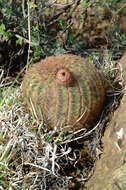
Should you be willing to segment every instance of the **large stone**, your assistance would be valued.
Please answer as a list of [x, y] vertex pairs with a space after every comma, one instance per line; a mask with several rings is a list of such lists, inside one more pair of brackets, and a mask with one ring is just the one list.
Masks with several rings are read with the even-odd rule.
[[[106, 130], [102, 139], [103, 145], [104, 146], [103, 153], [101, 157], [97, 162], [95, 167], [95, 171], [93, 175], [87, 184], [87, 189], [92, 190], [125, 190], [126, 188], [126, 134], [126, 93], [124, 89], [124, 94], [119, 107], [115, 112], [109, 124], [108, 125]], [[122, 65], [123, 69], [123, 75], [125, 82], [126, 80], [126, 53], [121, 60], [120, 63]]]

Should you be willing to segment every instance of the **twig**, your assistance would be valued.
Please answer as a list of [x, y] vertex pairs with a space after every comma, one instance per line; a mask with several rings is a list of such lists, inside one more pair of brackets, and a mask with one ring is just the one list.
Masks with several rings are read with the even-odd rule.
[[24, 8], [25, 0], [22, 0], [22, 10], [24, 18], [26, 18], [25, 9]]
[[1, 80], [2, 79], [4, 74], [4, 70], [2, 69], [0, 69], [1, 72], [0, 77], [0, 82]]
[[60, 15], [64, 13], [66, 10], [70, 8], [70, 6], [74, 3], [70, 3], [72, 4], [65, 5], [63, 9], [64, 10], [62, 10], [55, 15], [50, 18], [47, 24], [47, 26], [49, 26], [53, 24], [58, 21]]
[[35, 109], [32, 101], [30, 97], [30, 101], [32, 108], [33, 112], [37, 120], [36, 120], [39, 125], [39, 122], [37, 121], [39, 121], [37, 116], [36, 111]]
[[29, 2], [31, 1], [28, 0], [27, 6], [28, 8], [28, 36], [29, 44], [28, 51], [27, 64], [26, 71], [28, 69], [30, 56], [31, 40], [31, 33], [30, 20], [30, 7]]
[[43, 170], [47, 171], [51, 173], [52, 172], [48, 169], [41, 166], [30, 163], [24, 163], [24, 165], [29, 165], [40, 169]]
[[54, 144], [54, 151], [52, 153], [52, 169], [53, 175], [57, 176], [55, 173], [55, 162], [56, 154], [57, 146], [58, 145]]
[[[29, 44], [29, 39], [27, 39], [23, 37], [18, 34], [15, 35], [15, 36], [20, 39], [24, 40], [25, 42]], [[39, 42], [35, 43], [36, 42], [31, 42], [30, 40], [30, 45], [33, 46], [38, 46], [39, 44]]]
[[10, 139], [7, 145], [6, 146], [6, 147], [0, 159], [1, 162], [5, 157], [6, 159], [8, 155], [12, 148], [13, 144], [13, 139]]

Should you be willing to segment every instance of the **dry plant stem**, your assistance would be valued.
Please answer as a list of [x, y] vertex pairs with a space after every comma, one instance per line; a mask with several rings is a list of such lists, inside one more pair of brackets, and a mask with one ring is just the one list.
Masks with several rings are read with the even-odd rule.
[[0, 69], [0, 73], [1, 71], [0, 76], [0, 83], [2, 79], [4, 74], [4, 70], [2, 69]]
[[122, 9], [124, 9], [126, 7], [126, 3], [123, 3], [121, 7], [119, 8], [121, 9], [119, 9], [113, 14], [118, 15], [119, 13], [120, 11], [121, 13]]
[[52, 6], [57, 0], [54, 0], [53, 2], [48, 5]]
[[71, 10], [69, 14], [70, 17], [71, 15], [76, 8], [79, 4], [81, 0], [76, 0], [75, 4]]
[[57, 176], [55, 173], [55, 160], [56, 156], [57, 146], [58, 145], [54, 144], [54, 151], [52, 153], [52, 169], [53, 175]]
[[1, 157], [0, 160], [1, 161], [5, 158], [6, 158], [9, 153], [10, 152], [12, 148], [14, 143], [13, 144], [13, 139], [10, 139]]
[[51, 3], [49, 3], [41, 10], [44, 11], [48, 8], [54, 5], [57, 0], [53, 0], [55, 1]]
[[30, 101], [32, 108], [33, 112], [37, 120], [38, 125], [39, 123], [39, 122], [35, 109], [31, 99], [30, 97]]
[[[18, 34], [15, 35], [15, 36], [20, 39], [25, 41], [25, 42], [29, 44], [29, 40], [23, 37]], [[35, 43], [36, 42], [30, 42], [30, 45], [33, 46], [38, 46], [39, 44], [39, 42]]]
[[84, 116], [87, 111], [87, 107], [86, 107], [83, 114], [79, 117], [73, 125], [72, 127], [78, 123]]
[[27, 64], [26, 71], [28, 69], [29, 65], [30, 54], [31, 42], [31, 33], [30, 20], [30, 7], [29, 2], [31, 1], [28, 0], [27, 6], [28, 10], [28, 36], [29, 44], [28, 51]]
[[1, 84], [0, 87], [0, 88], [4, 87], [9, 86], [13, 83], [11, 82], [9, 82], [5, 84]]
[[27, 165], [32, 166], [39, 169], [44, 170], [51, 173], [51, 171], [49, 169], [42, 167], [41, 166], [30, 163], [24, 163], [24, 165]]
[[124, 80], [125, 82], [123, 74], [123, 68], [121, 64], [119, 62], [118, 66], [119, 64], [119, 68], [117, 70], [121, 71], [120, 72], [120, 77], [116, 80], [121, 81], [119, 83], [122, 87], [123, 89], [124, 87]]
[[[71, 142], [76, 141], [85, 137], [89, 135], [99, 126], [100, 122], [99, 120], [99, 122], [93, 129], [86, 133], [85, 133], [78, 137], [71, 139], [68, 140], [61, 143], [62, 144], [70, 143]], [[73, 134], [76, 134], [82, 131], [85, 131], [85, 128], [80, 130]], [[71, 138], [73, 136], [72, 134]]]
[[25, 7], [24, 3], [25, 5], [25, 0], [22, 0], [22, 10], [24, 18], [26, 18], [25, 10], [24, 6]]
[[[108, 81], [107, 79], [107, 81], [109, 85], [110, 86], [111, 86], [113, 90], [108, 90], [107, 92], [107, 96], [113, 96], [113, 92], [114, 90], [114, 95], [118, 95], [123, 93], [126, 88], [124, 88], [124, 85], [125, 81], [123, 75], [123, 69], [120, 63], [117, 65], [120, 67], [116, 68], [113, 68], [109, 71], [113, 72], [114, 71], [119, 71], [117, 72], [121, 74], [114, 80], [112, 84], [111, 85], [111, 81]], [[116, 87], [114, 87], [114, 83], [118, 83], [120, 85], [120, 89]]]
[[[20, 34], [16, 34], [15, 36], [20, 39], [25, 41], [25, 42], [29, 44], [28, 53], [29, 54], [30, 50], [30, 46], [38, 46], [40, 41], [40, 40], [39, 38], [39, 42], [35, 43], [36, 42], [31, 42], [31, 37], [30, 30], [31, 32], [30, 25], [30, 9], [29, 4], [27, 4], [28, 8], [28, 15], [26, 15], [25, 10], [24, 6], [25, 7], [24, 3], [25, 5], [25, 0], [22, 0], [22, 10], [24, 18], [28, 17], [28, 39], [24, 38], [25, 37], [18, 35]], [[28, 56], [27, 62], [29, 65], [29, 55]], [[29, 0], [28, 1], [29, 3]]]
[[[78, 137], [72, 139], [67, 140], [59, 144], [64, 144], [69, 143], [75, 141], [76, 141], [85, 137], [89, 136], [92, 132], [96, 130], [96, 129], [99, 125], [102, 119], [104, 112], [102, 112], [99, 122], [96, 124], [94, 128], [90, 130], [86, 133], [85, 133]], [[85, 128], [83, 128], [75, 132], [71, 135], [71, 139], [73, 137], [72, 136], [83, 131], [85, 132]]]
[[[58, 21], [60, 15], [64, 13], [73, 3], [71, 3], [66, 5], [62, 8], [64, 9], [62, 10], [55, 15], [51, 15], [53, 16], [51, 17], [48, 24], [46, 25], [49, 26], [53, 24]], [[57, 5], [59, 5], [58, 3]]]

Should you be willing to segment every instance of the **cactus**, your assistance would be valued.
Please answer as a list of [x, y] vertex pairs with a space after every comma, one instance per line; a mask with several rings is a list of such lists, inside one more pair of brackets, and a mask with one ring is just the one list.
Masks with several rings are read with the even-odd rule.
[[28, 109], [33, 108], [35, 116], [41, 120], [43, 119], [45, 123], [49, 129], [53, 129], [54, 127], [58, 129], [62, 129], [66, 126], [66, 130], [70, 130], [74, 131], [80, 129], [84, 127], [89, 128], [92, 122], [97, 119], [102, 110], [104, 101], [105, 91], [104, 82], [103, 78], [100, 73], [95, 67], [92, 63], [90, 63], [85, 59], [79, 56], [67, 54], [63, 55], [51, 56], [37, 63], [33, 66], [29, 68], [24, 77], [22, 86], [24, 101]]

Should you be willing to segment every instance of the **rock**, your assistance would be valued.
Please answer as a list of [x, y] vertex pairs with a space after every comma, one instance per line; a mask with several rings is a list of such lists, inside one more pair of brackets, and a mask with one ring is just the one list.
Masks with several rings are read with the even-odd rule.
[[[97, 162], [96, 164], [94, 173], [90, 180], [88, 181], [87, 185], [87, 189], [92, 190], [125, 190], [126, 188], [126, 93], [124, 90], [124, 94], [119, 107], [115, 112], [110, 122], [107, 127], [103, 137], [102, 139], [103, 145], [104, 146], [103, 153], [101, 157]], [[121, 66], [122, 64], [123, 70], [123, 75], [125, 82], [126, 80], [126, 54], [125, 54], [120, 61]]]
[[28, 110], [32, 109], [32, 111], [36, 118], [42, 120], [44, 119], [45, 124], [47, 124], [48, 128], [54, 129], [54, 127], [57, 129], [64, 128], [66, 125], [65, 130], [77, 130], [81, 128], [87, 128], [91, 127], [91, 123], [98, 118], [102, 110], [103, 106], [105, 93], [104, 80], [102, 76], [92, 63], [90, 63], [82, 57], [68, 54], [62, 55], [52, 56], [40, 61], [30, 68], [25, 75], [22, 87], [24, 100]]

